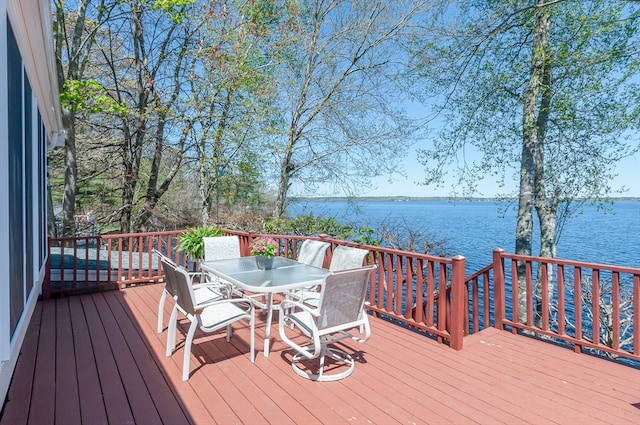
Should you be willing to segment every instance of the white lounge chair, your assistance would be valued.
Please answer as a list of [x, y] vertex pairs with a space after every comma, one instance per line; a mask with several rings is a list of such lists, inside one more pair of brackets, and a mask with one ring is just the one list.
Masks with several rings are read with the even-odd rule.
[[307, 239], [302, 244], [297, 259], [299, 262], [318, 267], [323, 267], [326, 252], [330, 245], [330, 243], [322, 241]]
[[329, 268], [332, 271], [338, 271], [362, 267], [364, 261], [369, 252], [369, 250], [341, 245], [334, 250]]
[[166, 356], [171, 356], [176, 346], [177, 315], [179, 311], [187, 317], [191, 323], [185, 338], [182, 380], [185, 381], [189, 380], [191, 348], [195, 332], [198, 327], [204, 332], [214, 332], [226, 327], [226, 340], [229, 341], [232, 334], [232, 324], [237, 321], [248, 320], [250, 327], [250, 357], [252, 364], [255, 360], [254, 341], [255, 316], [253, 303], [244, 298], [224, 298], [210, 303], [202, 304], [198, 303], [187, 271], [180, 267], [169, 263], [163, 260], [163, 266], [167, 280], [176, 288], [177, 294], [176, 303], [170, 319], [167, 336]]
[[[326, 252], [331, 243], [308, 239], [302, 243], [298, 256], [297, 261], [303, 263], [322, 268], [324, 263]], [[306, 298], [317, 299], [318, 295], [317, 287], [313, 286], [313, 287], [302, 288], [291, 292], [287, 294], [290, 297], [302, 301]]]
[[[189, 273], [189, 277], [193, 287], [195, 297], [198, 304], [206, 304], [223, 298], [226, 291], [219, 284], [207, 283], [193, 283], [193, 279], [201, 275], [198, 273]], [[166, 271], [164, 271], [165, 277], [165, 285], [159, 301], [157, 324], [157, 333], [162, 333], [164, 329], [163, 323], [164, 309], [167, 297], [175, 301], [177, 296], [177, 292], [171, 281], [166, 276]], [[176, 267], [176, 265], [171, 259], [160, 252], [154, 249], [154, 253], [159, 257], [160, 264], [166, 263]]]
[[239, 237], [232, 235], [230, 236], [206, 237], [203, 238], [204, 246], [204, 261], [219, 260], [223, 259], [236, 258], [241, 257]]
[[[281, 314], [279, 324], [279, 332], [283, 341], [297, 352], [292, 359], [292, 367], [296, 374], [305, 378], [318, 381], [333, 381], [345, 378], [353, 372], [355, 365], [353, 358], [344, 351], [329, 345], [346, 338], [351, 338], [359, 342], [365, 342], [370, 336], [370, 327], [364, 307], [368, 281], [377, 266], [373, 265], [349, 270], [333, 272], [325, 278], [321, 288], [319, 306], [315, 307], [293, 300], [284, 300], [281, 304], [282, 311], [294, 311], [287, 314]], [[324, 374], [325, 357], [347, 364], [347, 370], [334, 374]], [[310, 345], [300, 346], [287, 334], [297, 332], [309, 337]], [[317, 373], [301, 366], [302, 360], [319, 358], [319, 365]], [[365, 334], [362, 338], [349, 332], [356, 330]]]
[[[365, 259], [369, 252], [368, 250], [340, 245], [334, 250], [329, 268], [330, 271], [338, 271], [362, 267]], [[290, 298], [297, 299], [309, 305], [318, 306], [320, 295], [318, 290], [315, 286], [311, 288], [305, 288], [288, 294]]]

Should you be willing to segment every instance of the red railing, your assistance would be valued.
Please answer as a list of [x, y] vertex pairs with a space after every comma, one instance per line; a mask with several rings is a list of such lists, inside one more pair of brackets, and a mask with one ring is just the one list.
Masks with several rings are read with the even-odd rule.
[[169, 232], [153, 232], [147, 233], [49, 239], [49, 250], [46, 268], [46, 277], [43, 286], [43, 297], [48, 299], [51, 295], [120, 288], [128, 285], [154, 282], [162, 278], [158, 260], [152, 252], [155, 247], [180, 262], [185, 260], [176, 249], [178, 235], [183, 231], [171, 231]]
[[508, 254], [497, 248], [494, 252], [495, 327], [502, 329], [510, 328], [513, 333], [521, 331], [546, 337], [570, 344], [579, 352], [586, 348], [606, 353], [612, 357], [621, 357], [640, 361], [640, 327], [640, 269], [574, 261]]
[[[333, 249], [338, 245], [357, 246], [371, 250], [366, 262], [379, 265], [369, 288], [369, 308], [373, 314], [392, 319], [436, 336], [439, 341], [449, 343], [453, 348], [462, 349], [463, 330], [467, 327], [463, 322], [464, 314], [458, 314], [464, 310], [464, 257], [450, 259], [407, 252], [373, 246], [364, 246], [345, 241], [323, 237], [315, 237], [332, 243], [325, 259], [325, 266], [329, 266]], [[90, 290], [117, 289], [134, 284], [158, 282], [162, 277], [157, 257], [153, 253], [153, 249], [158, 249], [179, 263], [193, 268], [193, 262], [176, 250], [178, 237], [181, 231], [133, 234], [105, 235], [96, 237], [51, 239], [47, 272], [42, 294], [46, 298], [54, 294], [66, 294]], [[267, 235], [280, 241], [281, 255], [296, 259], [301, 242], [310, 237], [287, 235]], [[260, 234], [228, 230], [227, 234], [236, 234], [240, 238], [241, 256], [249, 255], [251, 243]], [[61, 257], [67, 261], [55, 261]], [[447, 298], [438, 295], [447, 294]]]
[[[331, 243], [323, 266], [328, 267], [334, 247], [341, 245], [362, 247], [370, 251], [367, 262], [379, 266], [369, 286], [368, 308], [373, 314], [429, 334], [456, 349], [462, 349], [464, 336], [492, 326], [541, 335], [571, 344], [579, 351], [584, 347], [640, 361], [640, 339], [640, 269], [627, 268], [562, 260], [505, 254], [501, 249], [494, 250], [493, 263], [465, 278], [465, 257], [444, 258], [374, 246], [366, 246], [326, 237], [312, 237]], [[152, 252], [157, 249], [192, 270], [195, 264], [177, 250], [179, 231], [121, 235], [58, 239], [51, 239], [47, 275], [43, 288], [43, 296], [104, 289], [118, 289], [129, 285], [158, 282], [162, 277], [157, 257]], [[295, 259], [302, 241], [310, 237], [288, 235], [266, 235], [228, 230], [227, 234], [235, 234], [240, 238], [241, 256], [249, 255], [251, 243], [257, 236], [269, 236], [280, 241], [281, 255]], [[525, 310], [519, 320], [519, 299], [525, 300]], [[552, 288], [548, 291], [535, 291], [539, 285]], [[585, 287], [592, 298], [585, 297]], [[631, 288], [627, 293], [622, 288]]]
[[[469, 327], [464, 324], [465, 311], [464, 304], [466, 300], [464, 279], [465, 259], [459, 256], [452, 259], [421, 254], [368, 245], [362, 245], [346, 241], [324, 237], [314, 237], [283, 235], [261, 235], [236, 231], [227, 231], [241, 237], [241, 250], [243, 255], [248, 255], [251, 241], [258, 236], [268, 236], [280, 241], [281, 255], [295, 259], [301, 242], [306, 239], [317, 239], [329, 242], [331, 246], [325, 259], [325, 267], [329, 266], [333, 249], [340, 245], [367, 248], [370, 252], [366, 263], [378, 265], [374, 278], [369, 284], [368, 309], [375, 315], [384, 317], [433, 335], [441, 342], [447, 342], [452, 348], [461, 349], [464, 329]], [[441, 298], [439, 294], [448, 294]]]
[[492, 327], [494, 318], [492, 300], [494, 299], [493, 294], [493, 264], [489, 264], [480, 270], [465, 278], [465, 300], [464, 304], [466, 305], [464, 323], [465, 325], [464, 334], [467, 335], [478, 332], [488, 327]]

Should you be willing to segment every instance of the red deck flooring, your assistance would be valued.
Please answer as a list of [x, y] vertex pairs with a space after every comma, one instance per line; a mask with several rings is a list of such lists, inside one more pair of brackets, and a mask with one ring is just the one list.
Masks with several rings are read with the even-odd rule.
[[[169, 358], [164, 355], [166, 332], [155, 333], [157, 301], [163, 287], [153, 285], [38, 302], [0, 419], [0, 424], [235, 424], [338, 424], [342, 423], [393, 424], [640, 424], [640, 370], [526, 337], [491, 329], [466, 338], [463, 351], [453, 350], [426, 337], [372, 317], [372, 338], [364, 344], [344, 343], [359, 360], [354, 373], [342, 381], [326, 383], [309, 382], [295, 375], [290, 366], [291, 351], [280, 341], [275, 324], [272, 330], [272, 352], [268, 359], [262, 355], [263, 316], [258, 315], [256, 364], [249, 363], [248, 327], [239, 322], [229, 344], [222, 334], [196, 334], [192, 353], [190, 381], [181, 382], [182, 344], [187, 323], [182, 319], [177, 352]], [[167, 302], [165, 324], [170, 310]]]

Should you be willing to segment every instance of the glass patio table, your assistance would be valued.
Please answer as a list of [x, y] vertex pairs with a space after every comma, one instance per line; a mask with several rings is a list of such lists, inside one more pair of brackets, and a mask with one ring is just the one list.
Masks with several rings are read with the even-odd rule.
[[264, 294], [267, 298], [267, 302], [259, 306], [267, 310], [267, 316], [265, 328], [264, 347], [264, 356], [268, 358], [270, 334], [273, 311], [279, 308], [273, 302], [273, 293], [284, 293], [290, 290], [302, 288], [321, 284], [325, 276], [329, 275], [329, 270], [312, 266], [282, 257], [275, 257], [272, 268], [268, 270], [259, 270], [254, 256], [201, 262], [201, 269], [215, 275], [241, 289], [257, 294]]

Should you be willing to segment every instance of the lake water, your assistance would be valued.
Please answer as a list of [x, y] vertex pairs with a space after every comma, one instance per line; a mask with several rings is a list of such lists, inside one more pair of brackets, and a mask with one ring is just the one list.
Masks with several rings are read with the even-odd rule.
[[[375, 229], [384, 221], [403, 221], [422, 230], [429, 239], [443, 241], [448, 257], [458, 254], [465, 256], [467, 263], [467, 271], [475, 271], [491, 263], [493, 249], [499, 247], [510, 253], [515, 252], [515, 229], [517, 204], [493, 201], [475, 201], [417, 200], [399, 201], [377, 200], [359, 201], [356, 206], [344, 201], [305, 201], [294, 202], [288, 209], [292, 216], [312, 213], [318, 217], [332, 217], [342, 223], [363, 225]], [[640, 201], [624, 200], [611, 205], [611, 212], [603, 212], [592, 206], [585, 206], [581, 215], [570, 219], [562, 231], [557, 248], [557, 258], [640, 268]], [[539, 253], [539, 241], [534, 237], [533, 256]]]

